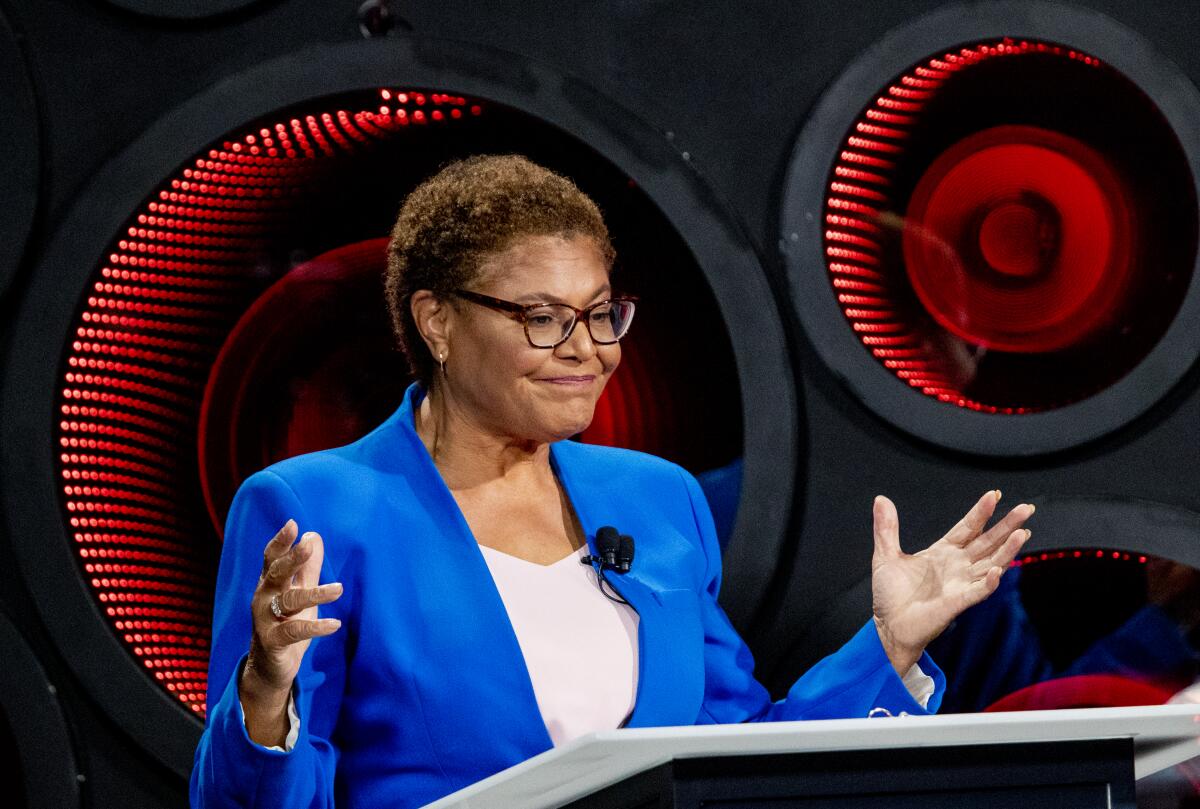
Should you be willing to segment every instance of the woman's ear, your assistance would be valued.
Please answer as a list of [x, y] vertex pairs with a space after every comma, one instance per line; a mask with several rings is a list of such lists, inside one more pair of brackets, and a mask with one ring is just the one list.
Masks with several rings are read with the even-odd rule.
[[433, 357], [448, 353], [451, 327], [451, 307], [448, 302], [440, 299], [431, 290], [418, 290], [410, 297], [410, 310], [418, 330], [422, 336]]

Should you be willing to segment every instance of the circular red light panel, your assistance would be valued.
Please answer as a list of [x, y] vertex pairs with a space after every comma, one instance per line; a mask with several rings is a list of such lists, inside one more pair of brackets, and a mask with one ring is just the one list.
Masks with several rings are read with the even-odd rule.
[[[112, 248], [79, 313], [60, 392], [59, 463], [67, 519], [86, 579], [112, 628], [161, 687], [194, 714], [204, 715], [214, 567], [211, 546], [196, 539], [210, 532], [208, 514], [194, 513], [181, 493], [196, 489], [196, 430], [206, 378], [231, 327], [274, 270], [262, 263], [264, 248], [297, 213], [306, 199], [334, 188], [330, 173], [348, 155], [366, 152], [411, 127], [441, 126], [482, 115], [483, 108], [458, 95], [380, 90], [374, 95], [383, 105], [297, 115], [251, 127], [201, 155], [168, 180], [136, 214]], [[425, 115], [427, 109], [450, 114]]]
[[[279, 459], [352, 441], [389, 416], [410, 378], [391, 332], [383, 299], [386, 234], [397, 198], [447, 160], [484, 149], [512, 152], [527, 138], [529, 118], [512, 110], [438, 92], [386, 89], [339, 97], [343, 110], [326, 101], [249, 126], [180, 169], [134, 215], [99, 268], [76, 320], [59, 397], [58, 458], [65, 514], [88, 583], [110, 626], [151, 677], [190, 712], [203, 716], [217, 544], [229, 502], [245, 477]], [[719, 327], [698, 336], [644, 316], [623, 341], [625, 367], [611, 382], [583, 439], [659, 453], [700, 470], [725, 463], [741, 450], [736, 386], [705, 387], [734, 373], [727, 336]], [[630, 273], [631, 289], [650, 310], [661, 299], [708, 323], [721, 322], [705, 286], [688, 282], [687, 248], [640, 190], [584, 144], [564, 141], [556, 153], [609, 210], [608, 223], [614, 234], [629, 233], [613, 279], [625, 291], [622, 266], [660, 261], [684, 272]], [[710, 358], [703, 366], [666, 362], [685, 346]], [[704, 389], [706, 408], [687, 406]]]
[[839, 146], [824, 200], [824, 263], [843, 316], [864, 347], [895, 377], [930, 398], [985, 413], [1024, 414], [1054, 409], [1086, 398], [1119, 380], [1149, 352], [1171, 323], [1189, 282], [1196, 251], [1196, 206], [1190, 173], [1177, 141], [1151, 101], [1129, 79], [1091, 55], [1056, 43], [1006, 38], [972, 44], [927, 58], [884, 86], [859, 116]]

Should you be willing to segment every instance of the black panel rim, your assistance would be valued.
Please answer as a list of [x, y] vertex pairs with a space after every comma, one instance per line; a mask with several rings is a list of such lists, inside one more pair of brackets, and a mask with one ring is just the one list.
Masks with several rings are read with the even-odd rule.
[[0, 139], [7, 145], [0, 170], [0, 184], [5, 188], [6, 208], [4, 219], [13, 229], [0, 245], [0, 297], [10, 288], [24, 256], [37, 212], [42, 179], [41, 154], [41, 124], [34, 84], [24, 57], [25, 47], [1, 8], [0, 10], [0, 69], [0, 97], [11, 103], [0, 118]]
[[174, 0], [169, 5], [157, 0], [100, 0], [106, 4], [145, 17], [178, 21], [195, 21], [224, 16], [257, 5], [263, 5], [274, 0]]
[[1200, 200], [1200, 94], [1193, 83], [1138, 33], [1097, 12], [1036, 0], [1006, 2], [961, 4], [929, 14], [884, 36], [850, 65], [824, 93], [796, 140], [786, 169], [780, 212], [780, 247], [795, 314], [824, 365], [871, 411], [912, 436], [948, 449], [986, 456], [1037, 456], [1080, 446], [1124, 427], [1162, 400], [1200, 357], [1200, 254], [1182, 305], [1168, 329], [1151, 351], [1125, 376], [1094, 396], [1055, 410], [1016, 416], [988, 415], [940, 402], [910, 389], [871, 357], [846, 323], [828, 279], [821, 252], [825, 182], [837, 147], [863, 106], [882, 85], [925, 57], [960, 44], [1009, 36], [1058, 42], [1095, 55], [1136, 83], [1158, 107], [1179, 140]]
[[14, 624], [0, 612], [0, 648], [5, 652], [4, 666], [0, 666], [0, 704], [10, 721], [10, 728], [18, 744], [19, 761], [29, 807], [60, 807], [79, 806], [81, 801], [77, 763], [66, 719], [58, 699], [56, 687], [50, 682], [36, 656]]
[[[1169, 559], [1200, 570], [1200, 543], [1195, 542], [1200, 533], [1200, 513], [1179, 505], [1141, 498], [1104, 496], [1047, 495], [1029, 498], [1028, 502], [1037, 506], [1036, 531], [1020, 552], [1018, 558], [1041, 552], [1084, 549], [1143, 553]], [[829, 607], [811, 621], [808, 629], [785, 653], [779, 669], [789, 671], [798, 669], [788, 661], [811, 657], [807, 650], [815, 643], [820, 649], [831, 648], [853, 634], [871, 614], [872, 582], [869, 573], [833, 598]], [[1131, 544], [1121, 538], [1135, 533], [1140, 540]]]
[[108, 715], [145, 749], [178, 774], [187, 776], [202, 726], [149, 680], [103, 620], [78, 568], [61, 516], [53, 448], [49, 439], [61, 370], [45, 358], [59, 355], [79, 299], [61, 290], [83, 290], [108, 242], [149, 189], [207, 145], [268, 111], [315, 98], [375, 86], [430, 87], [491, 100], [535, 116], [581, 139], [638, 183], [680, 234], [695, 255], [728, 326], [741, 390], [745, 468], [741, 504], [726, 559], [726, 609], [735, 621], [748, 619], [761, 604], [786, 535], [794, 492], [798, 428], [798, 394], [780, 316], [762, 265], [743, 227], [661, 133], [586, 83], [514, 54], [451, 40], [393, 38], [345, 44], [321, 45], [247, 69], [220, 82], [160, 118], [142, 136], [96, 174], [64, 218], [20, 303], [0, 390], [1, 467], [9, 480], [25, 480], [27, 492], [5, 487], [2, 500], [17, 558], [40, 612], [64, 658]]
[[[1135, 551], [1173, 560], [1200, 570], [1200, 545], [1194, 539], [1200, 535], [1200, 513], [1182, 506], [1147, 499], [1094, 496], [1046, 496], [1033, 498], [1029, 501], [1038, 507], [1037, 530], [1018, 556], [1022, 557], [1035, 553], [1087, 547], [1106, 550]], [[1121, 538], [1132, 533], [1140, 537], [1134, 548]]]

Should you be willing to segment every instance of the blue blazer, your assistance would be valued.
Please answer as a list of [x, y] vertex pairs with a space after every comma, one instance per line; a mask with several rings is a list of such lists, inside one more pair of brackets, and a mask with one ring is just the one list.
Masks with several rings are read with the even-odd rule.
[[[463, 516], [415, 430], [412, 417], [424, 391], [413, 384], [398, 409], [384, 424], [351, 445], [287, 459], [246, 479], [231, 505], [218, 574], [208, 686], [208, 722], [196, 752], [189, 793], [193, 807], [416, 807], [552, 748], [516, 637], [487, 565]], [[722, 563], [709, 509], [695, 479], [675, 463], [634, 451], [563, 441], [550, 445], [551, 463], [586, 533], [593, 554], [596, 528], [612, 524], [637, 539], [634, 570], [609, 577], [639, 615], [639, 674], [635, 705], [626, 726], [637, 727], [866, 716], [875, 707], [925, 714], [892, 669], [871, 622], [793, 685], [786, 698], [774, 703], [753, 674], [753, 657], [717, 602]], [[261, 572], [263, 547], [288, 518], [324, 537], [323, 582], [343, 581], [344, 595], [320, 614], [342, 619], [341, 630], [310, 645], [293, 689], [302, 728], [289, 753], [263, 748], [249, 740], [239, 708], [237, 683], [251, 634], [249, 602]], [[936, 711], [945, 683], [940, 671], [926, 655], [920, 664], [938, 686], [928, 708]]]

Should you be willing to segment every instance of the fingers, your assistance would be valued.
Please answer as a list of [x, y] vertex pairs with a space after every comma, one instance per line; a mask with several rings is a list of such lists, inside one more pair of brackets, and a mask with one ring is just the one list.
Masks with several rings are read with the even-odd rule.
[[875, 563], [898, 557], [902, 554], [899, 538], [898, 514], [894, 504], [889, 498], [881, 495], [875, 498], [873, 506], [873, 527], [875, 554]]
[[989, 557], [1016, 531], [1033, 515], [1035, 508], [1032, 504], [1020, 504], [1012, 509], [996, 525], [980, 536], [970, 545], [970, 557], [977, 560]]
[[972, 570], [979, 576], [983, 575], [988, 568], [997, 567], [1006, 570], [1019, 551], [1031, 536], [1031, 530], [1024, 528], [1020, 528], [1010, 533], [999, 547], [995, 549], [991, 555], [972, 564]]
[[949, 542], [959, 547], [963, 547], [978, 536], [992, 516], [1001, 496], [1000, 490], [991, 490], [983, 495], [967, 513], [944, 537]]
[[311, 545], [309, 556], [302, 564], [296, 576], [295, 586], [302, 587], [316, 587], [320, 582], [320, 574], [323, 563], [324, 547], [322, 537], [315, 531], [305, 535]]
[[278, 531], [265, 547], [262, 573], [264, 577], [271, 564], [291, 547], [296, 538], [297, 526], [295, 520], [289, 519]]
[[[331, 634], [341, 627], [341, 620], [332, 618], [316, 619], [315, 608], [320, 605], [331, 603], [341, 597], [343, 590], [342, 584], [336, 582], [316, 587], [288, 589], [277, 595], [284, 618], [280, 619], [273, 616], [268, 605], [261, 608], [266, 614], [266, 619], [258, 624], [257, 631], [263, 645], [268, 650], [277, 650], [283, 647], [313, 638]], [[307, 618], [292, 617], [309, 609], [313, 610]]]
[[284, 591], [279, 597], [280, 608], [283, 614], [288, 616], [296, 614], [308, 608], [331, 603], [339, 598], [343, 592], [343, 585], [336, 582], [315, 587], [299, 588], [292, 588]]
[[271, 629], [264, 641], [271, 647], [281, 647], [286, 646], [313, 638], [327, 636], [337, 631], [341, 625], [341, 620], [333, 618], [311, 620], [293, 619], [280, 623]]
[[971, 568], [971, 572], [977, 577], [964, 591], [962, 609], [966, 609], [984, 600], [995, 591], [1003, 574], [1008, 570], [1013, 559], [1031, 536], [1031, 530], [1020, 528], [1009, 533], [1004, 542], [988, 558], [977, 561]]
[[269, 565], [263, 577], [263, 582], [268, 588], [281, 589], [291, 582], [292, 578], [311, 557], [316, 547], [314, 540], [318, 535], [313, 532], [307, 532], [300, 541], [284, 553], [278, 556]]
[[963, 592], [961, 609], [964, 610], [981, 602], [993, 593], [999, 584], [1004, 568], [997, 566], [991, 566], [985, 573], [983, 577], [971, 583]]

